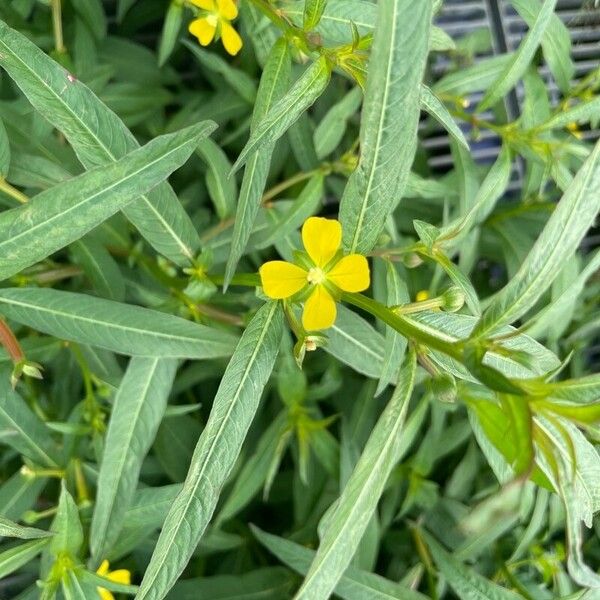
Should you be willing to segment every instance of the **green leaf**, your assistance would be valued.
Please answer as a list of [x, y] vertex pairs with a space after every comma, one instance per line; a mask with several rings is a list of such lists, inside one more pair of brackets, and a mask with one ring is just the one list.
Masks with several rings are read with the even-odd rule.
[[194, 452], [191, 465], [182, 491], [173, 504], [163, 526], [162, 532], [147, 569], [138, 594], [138, 600], [163, 598], [176, 581], [192, 555], [195, 547], [202, 536], [214, 511], [222, 488], [236, 460], [247, 432], [258, 406], [263, 389], [269, 377], [277, 355], [283, 332], [283, 312], [279, 303], [267, 303], [256, 313], [242, 337], [224, 374], [212, 407], [211, 414]]
[[235, 212], [237, 193], [237, 185], [234, 177], [228, 177], [231, 168], [231, 164], [223, 150], [214, 142], [209, 139], [204, 139], [198, 146], [197, 152], [204, 160], [208, 166], [208, 170], [206, 178], [207, 187], [215, 208], [217, 214], [220, 219], [224, 220]]
[[115, 398], [105, 442], [97, 488], [98, 489], [90, 533], [90, 547], [92, 556], [99, 562], [104, 558], [117, 539], [124, 523], [126, 512], [133, 499], [143, 461], [153, 441], [165, 411], [178, 362], [172, 359], [144, 358], [132, 358]]
[[102, 587], [107, 590], [115, 592], [133, 595], [138, 591], [138, 587], [133, 585], [129, 585], [116, 582], [106, 577], [101, 576], [96, 573], [91, 572], [81, 568], [80, 568], [75, 571], [79, 580], [83, 583], [89, 585], [90, 588]]
[[5, 279], [40, 260], [81, 237], [135, 199], [140, 190], [147, 191], [154, 187], [188, 159], [200, 139], [209, 133], [213, 127], [211, 123], [203, 123], [177, 133], [159, 137], [143, 147], [130, 153], [117, 162], [96, 168], [39, 194], [26, 204], [0, 214], [0, 279]]
[[508, 53], [484, 59], [471, 66], [460, 69], [445, 76], [436, 83], [433, 87], [433, 91], [439, 95], [451, 95], [461, 97], [477, 91], [487, 90], [509, 66], [514, 59], [514, 53]]
[[561, 111], [545, 122], [540, 125], [540, 129], [545, 131], [555, 129], [562, 128], [572, 123], [583, 122], [588, 122], [593, 119], [597, 119], [600, 114], [600, 96], [586, 102], [582, 102], [576, 105]]
[[[386, 325], [385, 336], [385, 344], [383, 350], [383, 362], [381, 375], [375, 395], [379, 395], [387, 386], [391, 382], [395, 381], [398, 365], [402, 364], [407, 345], [407, 340], [392, 328]], [[401, 278], [394, 264], [390, 261], [385, 261], [386, 277], [386, 287], [387, 293], [386, 302], [387, 306], [393, 306], [410, 302], [408, 291], [405, 283]]]
[[63, 574], [61, 581], [62, 590], [65, 598], [65, 600], [85, 600], [90, 598], [90, 594], [95, 592], [96, 590], [85, 585], [78, 577], [78, 572], [70, 569]]
[[100, 296], [117, 301], [123, 301], [125, 297], [125, 282], [117, 263], [103, 245], [93, 238], [88, 236], [73, 243], [70, 247], [74, 260], [83, 270], [91, 282], [95, 290]]
[[0, 552], [0, 579], [3, 579], [24, 565], [28, 563], [44, 549], [50, 542], [49, 538], [30, 541]]
[[40, 493], [48, 481], [46, 477], [37, 477], [17, 471], [14, 475], [0, 486], [0, 511], [4, 517], [15, 520], [19, 520], [25, 511], [33, 507], [37, 500]]
[[50, 529], [55, 534], [50, 541], [50, 551], [52, 555], [57, 556], [63, 554], [67, 554], [74, 558], [78, 553], [83, 545], [84, 535], [79, 515], [79, 510], [71, 495], [68, 491], [64, 482], [62, 480], [58, 508]]
[[26, 527], [13, 522], [5, 517], [0, 516], [0, 536], [24, 539], [29, 540], [51, 537], [53, 534], [50, 532], [42, 530], [36, 528]]
[[321, 542], [296, 598], [301, 599], [327, 599], [334, 590], [337, 583], [350, 563], [371, 518], [374, 514], [388, 478], [396, 462], [401, 441], [401, 434], [413, 389], [416, 369], [416, 355], [411, 351], [398, 377], [398, 385], [391, 399], [374, 428], [366, 444], [363, 452], [344, 489], [320, 534]]
[[473, 332], [473, 336], [482, 337], [504, 324], [510, 323], [523, 316], [539, 299], [559, 273], [561, 265], [574, 253], [600, 209], [600, 142], [595, 148], [579, 171], [563, 196], [518, 272], [502, 290], [498, 293], [483, 314], [480, 321]]
[[[358, 372], [373, 378], [380, 379], [382, 372], [384, 357], [383, 353], [384, 339], [368, 322], [354, 312], [343, 306], [339, 306], [336, 322], [332, 328], [327, 330], [328, 342], [324, 349], [330, 354], [343, 363], [348, 365]], [[395, 373], [390, 373], [388, 384], [395, 380]]]
[[361, 87], [355, 87], [329, 109], [316, 128], [313, 137], [315, 150], [319, 159], [322, 159], [336, 150], [343, 138], [347, 125], [348, 120], [355, 115], [362, 101], [362, 92]]
[[184, 4], [178, 0], [172, 0], [169, 5], [165, 18], [161, 35], [158, 53], [158, 62], [159, 66], [164, 65], [167, 61], [175, 48], [179, 35], [183, 21], [184, 13]]
[[320, 21], [326, 6], [328, 0], [305, 0], [304, 14], [303, 19], [303, 26], [306, 31], [312, 30]]
[[566, 380], [546, 385], [545, 390], [548, 395], [552, 397], [582, 404], [588, 404], [596, 400], [600, 399], [600, 374], [595, 374], [575, 379]]
[[103, 4], [101, 0], [71, 0], [71, 4], [78, 15], [85, 23], [96, 39], [100, 41], [106, 37], [107, 31], [107, 19], [103, 8]]
[[280, 600], [291, 597], [290, 594], [295, 584], [296, 577], [287, 569], [280, 567], [264, 567], [239, 575], [219, 575], [186, 579], [177, 583], [171, 593], [167, 596], [168, 600], [196, 600], [200, 598], [209, 598], [213, 600]]
[[449, 111], [428, 86], [423, 85], [421, 91], [421, 97], [420, 99], [422, 108], [440, 123], [455, 140], [459, 144], [464, 147], [467, 151], [471, 151], [469, 145], [462, 131], [458, 126]]
[[215, 520], [215, 526], [218, 527], [220, 523], [226, 521], [235, 515], [246, 506], [263, 485], [265, 481], [282, 436], [287, 428], [287, 414], [283, 411], [269, 426], [264, 432], [257, 444], [256, 451], [247, 460], [236, 479], [234, 484]]
[[5, 179], [8, 174], [11, 161], [11, 152], [9, 143], [9, 139], [2, 119], [0, 119], [0, 179]]
[[[349, 566], [335, 587], [335, 594], [346, 600], [425, 600], [425, 596], [398, 583], [386, 579], [376, 574], [368, 572]], [[251, 526], [252, 532], [261, 543], [282, 562], [302, 575], [306, 574], [316, 553], [315, 551], [289, 540], [273, 535], [261, 530], [257, 527]]]
[[[237, 205], [236, 217], [232, 237], [225, 273], [225, 289], [231, 280], [240, 258], [243, 254], [251, 235], [259, 208], [269, 171], [274, 144], [268, 144], [252, 154], [246, 164]], [[252, 118], [251, 130], [254, 130], [270, 110], [274, 103], [278, 101], [288, 87], [291, 70], [291, 64], [289, 48], [286, 40], [282, 38], [273, 45], [266, 63], [260, 83]]]
[[257, 93], [255, 81], [244, 71], [234, 68], [225, 60], [213, 52], [209, 52], [199, 47], [198, 43], [185, 40], [182, 42], [192, 53], [195, 56], [202, 66], [221, 76], [224, 81], [242, 98], [252, 105], [255, 102]]
[[232, 172], [236, 172], [239, 168], [245, 164], [253, 152], [277, 141], [288, 129], [319, 97], [326, 88], [331, 76], [331, 68], [326, 58], [321, 57], [305, 70], [301, 77], [296, 81], [285, 95], [277, 101], [273, 105], [251, 133], [250, 138], [233, 166]]
[[[571, 35], [569, 29], [557, 14], [553, 14], [541, 41], [544, 56], [558, 86], [565, 95], [571, 90], [571, 82], [575, 73], [575, 67], [571, 58]], [[529, 27], [533, 27], [542, 7], [540, 0], [511, 0], [511, 3]]]
[[417, 145], [417, 130], [420, 114], [421, 85], [428, 51], [428, 38], [431, 25], [432, 4], [428, 1], [415, 3], [410, 0], [383, 0], [378, 5], [377, 25], [372, 49], [363, 105], [360, 136], [361, 154], [358, 167], [349, 178], [340, 205], [340, 219], [343, 230], [343, 245], [347, 252], [367, 253], [375, 246], [389, 215], [393, 212], [403, 195]]
[[543, 5], [529, 31], [519, 46], [510, 62], [486, 92], [478, 107], [479, 112], [483, 111], [497, 103], [514, 87], [530, 65], [536, 51], [540, 45], [544, 34], [553, 16], [557, 0], [545, 0]]
[[19, 288], [0, 289], [0, 311], [11, 319], [53, 336], [107, 349], [122, 354], [178, 358], [213, 358], [229, 356], [233, 350], [235, 339], [232, 335], [164, 313], [143, 308], [79, 294], [51, 289]]
[[429, 535], [424, 533], [430, 552], [438, 568], [454, 591], [461, 600], [518, 600], [520, 596], [490, 581], [470, 568], [465, 566], [442, 548], [442, 546]]
[[[139, 146], [134, 137], [119, 118], [84, 85], [71, 76], [64, 68], [47, 56], [24, 36], [0, 22], [0, 64], [14, 80], [37, 111], [66, 136], [82, 164], [88, 169], [116, 161]], [[163, 183], [147, 194], [141, 197], [125, 209], [126, 216], [156, 250], [178, 264], [187, 264], [193, 257], [199, 245], [199, 236], [168, 183]]]
[[317, 172], [307, 183], [298, 197], [294, 202], [287, 212], [284, 213], [278, 221], [274, 231], [270, 231], [269, 234], [264, 241], [257, 244], [257, 248], [266, 248], [295, 231], [311, 216], [318, 212], [318, 208], [322, 200], [324, 188], [324, 176], [322, 172]]
[[3, 431], [2, 442], [9, 445], [36, 463], [55, 468], [60, 464], [59, 456], [51, 437], [51, 432], [35, 413], [31, 411], [29, 407], [17, 392], [12, 389], [10, 382], [10, 370], [3, 368], [0, 372], [0, 418], [0, 426]]
[[492, 212], [497, 202], [504, 193], [510, 180], [511, 168], [511, 152], [506, 144], [502, 149], [496, 161], [492, 166], [478, 190], [471, 207], [465, 214], [441, 229], [439, 241], [452, 247], [456, 247], [474, 227], [481, 224]]

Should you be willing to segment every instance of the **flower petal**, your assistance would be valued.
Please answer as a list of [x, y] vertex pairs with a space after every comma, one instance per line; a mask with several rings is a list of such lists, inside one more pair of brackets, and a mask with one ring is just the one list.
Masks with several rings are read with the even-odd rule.
[[101, 599], [102, 600], [115, 600], [115, 598], [113, 594], [108, 590], [104, 588], [99, 587], [98, 586], [97, 591]]
[[327, 290], [321, 285], [317, 285], [314, 290], [305, 303], [302, 318], [303, 327], [308, 331], [320, 330], [330, 328], [335, 322], [337, 311], [335, 302]]
[[221, 36], [223, 45], [225, 49], [230, 55], [235, 56], [239, 52], [242, 47], [243, 43], [241, 38], [235, 29], [226, 21], [222, 20], [221, 23]]
[[263, 289], [265, 294], [271, 298], [276, 299], [288, 298], [301, 290], [304, 286], [308, 284], [307, 277], [307, 272], [303, 269], [293, 264], [283, 261], [271, 261], [262, 265], [259, 270]]
[[215, 12], [216, 8], [217, 8], [215, 4], [214, 0], [191, 0], [192, 4], [200, 8], [211, 12]]
[[110, 580], [120, 584], [129, 585], [131, 584], [131, 574], [129, 570], [125, 569], [119, 569], [109, 573], [106, 577]]
[[205, 17], [194, 20], [189, 24], [189, 32], [197, 38], [202, 46], [207, 46], [214, 38], [216, 29], [216, 25], [212, 23], [212, 21]]
[[354, 254], [343, 257], [327, 274], [327, 279], [333, 283], [342, 290], [348, 292], [358, 292], [363, 291], [369, 287], [370, 283], [370, 274], [368, 262], [364, 256], [357, 254]]
[[110, 564], [108, 560], [104, 560], [99, 567], [96, 572], [96, 573], [101, 576], [105, 576], [109, 573]]
[[238, 15], [238, 10], [236, 5], [233, 0], [217, 0], [217, 7], [219, 15], [227, 20], [231, 20], [235, 19]]
[[304, 246], [310, 257], [318, 267], [324, 267], [334, 256], [340, 247], [342, 234], [341, 225], [337, 220], [318, 217], [310, 217], [304, 224], [302, 230], [302, 238]]

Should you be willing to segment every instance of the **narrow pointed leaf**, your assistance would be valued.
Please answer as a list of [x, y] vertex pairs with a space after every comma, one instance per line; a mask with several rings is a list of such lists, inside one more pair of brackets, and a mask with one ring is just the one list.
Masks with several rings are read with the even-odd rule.
[[189, 471], [182, 490], [175, 500], [163, 526], [160, 537], [147, 569], [138, 594], [137, 599], [156, 600], [163, 598], [176, 581], [191, 557], [213, 514], [222, 488], [236, 460], [259, 403], [262, 392], [268, 380], [278, 352], [283, 330], [283, 313], [280, 304], [272, 302], [264, 305], [256, 314], [244, 333], [224, 374], [214, 401], [210, 417], [196, 447]]
[[428, 86], [423, 85], [421, 92], [421, 104], [422, 108], [440, 123], [456, 141], [468, 151], [470, 151], [469, 145], [463, 133], [448, 110]]
[[18, 322], [56, 337], [107, 349], [121, 354], [178, 358], [213, 358], [230, 356], [235, 345], [236, 338], [230, 334], [188, 321], [172, 315], [140, 307], [69, 292], [40, 288], [7, 288], [0, 290], [0, 312]]
[[276, 102], [256, 127], [233, 167], [232, 172], [236, 171], [245, 164], [252, 152], [278, 140], [287, 130], [319, 97], [326, 88], [331, 76], [331, 68], [326, 58], [321, 57], [309, 67], [282, 98]]
[[0, 536], [24, 539], [29, 540], [51, 537], [53, 534], [50, 532], [35, 528], [22, 526], [4, 517], [0, 517]]
[[[230, 281], [235, 271], [240, 258], [243, 254], [251, 235], [263, 194], [269, 171], [274, 144], [267, 144], [250, 155], [245, 167], [237, 205], [236, 215], [231, 244], [231, 248], [227, 261], [225, 273], [225, 288]], [[285, 39], [281, 38], [273, 46], [264, 68], [258, 91], [252, 118], [251, 131], [253, 131], [267, 114], [275, 102], [279, 100], [289, 85], [291, 66], [289, 47]]]
[[36, 556], [49, 544], [50, 538], [42, 539], [29, 541], [4, 551], [0, 553], [0, 579], [4, 578], [32, 560]]
[[557, 0], [545, 0], [544, 4], [527, 34], [507, 66], [486, 92], [477, 110], [482, 111], [492, 106], [502, 99], [517, 83], [524, 74], [529, 66], [537, 49], [540, 45], [544, 34], [553, 16]]
[[329, 598], [349, 564], [376, 509], [388, 478], [396, 462], [399, 448], [402, 440], [402, 430], [414, 384], [416, 368], [416, 356], [412, 351], [407, 357], [406, 363], [398, 377], [398, 385], [391, 399], [374, 428], [366, 444], [365, 448], [320, 536], [321, 542], [303, 583], [296, 596], [297, 599], [316, 600]]
[[388, 217], [396, 207], [403, 194], [417, 146], [417, 130], [420, 113], [421, 86], [428, 50], [428, 42], [431, 25], [432, 3], [428, 0], [421, 2], [406, 0], [383, 0], [378, 5], [378, 14], [362, 112], [360, 137], [361, 153], [358, 167], [349, 179], [341, 201], [340, 216], [344, 234], [343, 243], [347, 252], [367, 253], [374, 247]]
[[26, 204], [0, 214], [0, 279], [5, 279], [40, 260], [81, 237], [135, 199], [140, 192], [152, 189], [186, 161], [201, 138], [205, 137], [214, 127], [209, 121], [173, 134], [159, 137], [117, 161], [94, 169], [39, 194]]
[[98, 483], [98, 489], [90, 533], [90, 545], [92, 556], [100, 563], [117, 539], [125, 520], [125, 515], [133, 499], [142, 463], [153, 441], [164, 414], [178, 361], [171, 359], [145, 358], [132, 358], [115, 398], [105, 442]]
[[483, 314], [480, 321], [473, 332], [473, 336], [483, 336], [502, 325], [510, 323], [523, 316], [538, 300], [556, 278], [564, 261], [568, 260], [579, 245], [600, 209], [600, 142], [595, 148], [579, 171], [557, 206], [516, 275], [495, 297]]
[[28, 458], [38, 464], [49, 467], [57, 467], [59, 463], [59, 455], [54, 445], [50, 431], [42, 420], [31, 410], [27, 404], [16, 391], [12, 389], [10, 382], [10, 371], [3, 368], [0, 372], [0, 429], [3, 433], [2, 442], [9, 445]]
[[[0, 64], [14, 80], [34, 107], [54, 126], [64, 134], [84, 166], [88, 169], [116, 161], [139, 146], [136, 140], [117, 115], [99, 100], [92, 91], [44, 53], [25, 37], [0, 21]], [[179, 264], [187, 264], [199, 246], [199, 237], [191, 221], [168, 183], [163, 183], [154, 190], [142, 196], [125, 210], [126, 216], [157, 251]]]

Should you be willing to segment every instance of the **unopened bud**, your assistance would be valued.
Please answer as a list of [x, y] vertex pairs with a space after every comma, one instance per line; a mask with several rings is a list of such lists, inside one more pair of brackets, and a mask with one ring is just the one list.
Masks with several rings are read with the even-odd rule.
[[452, 403], [456, 401], [457, 391], [455, 378], [449, 374], [445, 373], [434, 377], [431, 381], [431, 386], [432, 392], [439, 401], [447, 403]]
[[441, 296], [443, 303], [441, 308], [448, 312], [456, 312], [460, 310], [463, 306], [465, 302], [465, 294], [460, 288], [456, 286], [452, 286], [447, 290]]
[[423, 259], [419, 255], [415, 253], [408, 253], [404, 255], [403, 260], [404, 265], [408, 268], [415, 268], [419, 266], [423, 263]]

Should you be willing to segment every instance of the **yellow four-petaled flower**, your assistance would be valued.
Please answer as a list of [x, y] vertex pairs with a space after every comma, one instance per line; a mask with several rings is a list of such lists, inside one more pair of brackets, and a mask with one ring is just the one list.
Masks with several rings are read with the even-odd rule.
[[334, 324], [336, 317], [336, 306], [334, 298], [340, 296], [340, 291], [359, 292], [368, 288], [370, 283], [370, 275], [368, 263], [364, 256], [357, 254], [342, 256], [340, 251], [342, 232], [340, 223], [336, 220], [317, 217], [311, 217], [304, 224], [302, 231], [302, 240], [308, 256], [305, 267], [283, 261], [271, 261], [263, 264], [259, 270], [264, 293], [272, 299], [283, 299], [298, 295], [305, 300], [302, 319], [303, 327], [308, 331], [327, 329]]
[[[131, 581], [131, 575], [129, 571], [125, 569], [121, 569], [113, 571], [108, 570], [110, 566], [109, 561], [104, 560], [98, 569], [97, 574], [114, 582], [127, 585], [130, 585]], [[114, 595], [108, 590], [99, 586], [97, 589], [99, 595], [102, 600], [115, 600]]]
[[189, 28], [190, 33], [196, 37], [202, 46], [206, 46], [211, 43], [216, 36], [220, 37], [227, 52], [232, 55], [236, 55], [240, 50], [242, 46], [242, 40], [236, 30], [231, 26], [230, 22], [238, 16], [238, 10], [236, 5], [233, 0], [190, 0], [194, 5], [206, 11], [206, 14], [196, 19], [190, 23]]

